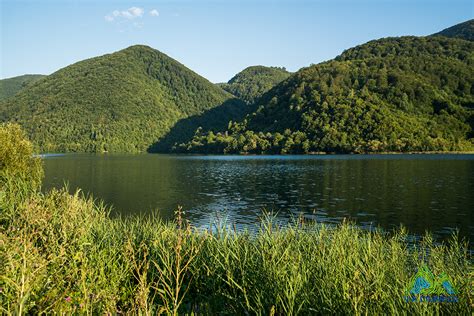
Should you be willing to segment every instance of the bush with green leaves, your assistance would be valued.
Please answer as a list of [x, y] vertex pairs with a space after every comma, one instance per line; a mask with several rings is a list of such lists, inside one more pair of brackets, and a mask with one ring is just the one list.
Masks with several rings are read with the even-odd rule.
[[33, 187], [38, 187], [41, 182], [43, 174], [42, 163], [40, 157], [34, 156], [33, 147], [32, 143], [27, 138], [26, 134], [18, 124], [10, 123], [0, 125], [0, 143], [2, 144], [0, 147], [0, 170], [2, 179], [4, 179], [8, 176], [21, 178], [31, 182]]

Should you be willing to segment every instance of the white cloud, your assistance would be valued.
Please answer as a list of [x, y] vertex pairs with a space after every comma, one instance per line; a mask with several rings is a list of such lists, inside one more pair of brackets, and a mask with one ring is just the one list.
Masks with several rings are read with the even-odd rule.
[[135, 7], [131, 7], [127, 11], [123, 11], [129, 13], [133, 16], [131, 17], [139, 17], [143, 16], [144, 12], [144, 10], [143, 8]]
[[132, 7], [124, 11], [115, 10], [111, 13], [105, 16], [105, 19], [107, 22], [111, 22], [118, 19], [129, 19], [129, 20], [142, 17], [144, 13], [144, 9], [139, 7]]
[[152, 16], [156, 16], [155, 17], [159, 16], [159, 14], [158, 10], [154, 9], [152, 10], [148, 13]]

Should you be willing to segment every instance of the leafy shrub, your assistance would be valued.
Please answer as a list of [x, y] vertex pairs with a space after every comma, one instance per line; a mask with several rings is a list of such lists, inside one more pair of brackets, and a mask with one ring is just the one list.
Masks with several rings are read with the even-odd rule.
[[40, 158], [33, 155], [33, 145], [27, 138], [26, 134], [18, 124], [11, 123], [8, 123], [0, 125], [0, 183], [4, 184], [7, 177], [13, 177], [24, 180], [30, 184], [32, 188], [38, 188], [41, 182], [43, 175], [42, 163]]

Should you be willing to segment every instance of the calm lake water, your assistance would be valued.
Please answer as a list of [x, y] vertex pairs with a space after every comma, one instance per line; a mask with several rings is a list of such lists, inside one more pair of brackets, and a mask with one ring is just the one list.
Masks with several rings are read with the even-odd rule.
[[347, 217], [364, 227], [380, 227], [390, 229], [404, 225], [412, 233], [419, 235], [429, 230], [439, 239], [443, 239], [457, 229], [462, 236], [474, 241], [474, 155], [333, 155], [311, 156], [184, 156], [162, 155], [69, 155], [45, 156], [45, 190], [68, 183], [71, 191], [80, 188], [113, 206], [113, 213], [124, 215], [146, 213], [156, 209], [164, 219], [171, 219], [177, 206], [181, 205], [186, 211], [186, 217], [196, 226], [207, 226], [218, 217], [238, 226], [254, 225], [264, 209], [276, 212], [279, 220], [285, 221], [303, 213], [305, 217], [322, 222], [337, 223]]

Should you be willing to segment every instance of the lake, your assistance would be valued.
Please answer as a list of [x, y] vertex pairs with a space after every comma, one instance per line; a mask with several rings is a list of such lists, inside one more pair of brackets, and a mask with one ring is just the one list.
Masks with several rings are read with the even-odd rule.
[[306, 218], [327, 223], [337, 223], [346, 218], [365, 228], [381, 227], [389, 230], [404, 225], [410, 232], [420, 236], [427, 230], [431, 231], [438, 240], [447, 238], [457, 228], [461, 236], [474, 241], [474, 155], [325, 155], [303, 156], [191, 156], [169, 155], [113, 155], [67, 154], [63, 155], [46, 155], [44, 159], [45, 171], [44, 190], [63, 186], [67, 181], [70, 191], [80, 188], [113, 206], [112, 214], [128, 215], [148, 213], [155, 210], [163, 219], [172, 219], [179, 204], [192, 224], [199, 227], [207, 227], [216, 217], [238, 227], [252, 227], [265, 210], [275, 212], [277, 220], [285, 222], [303, 214]]

